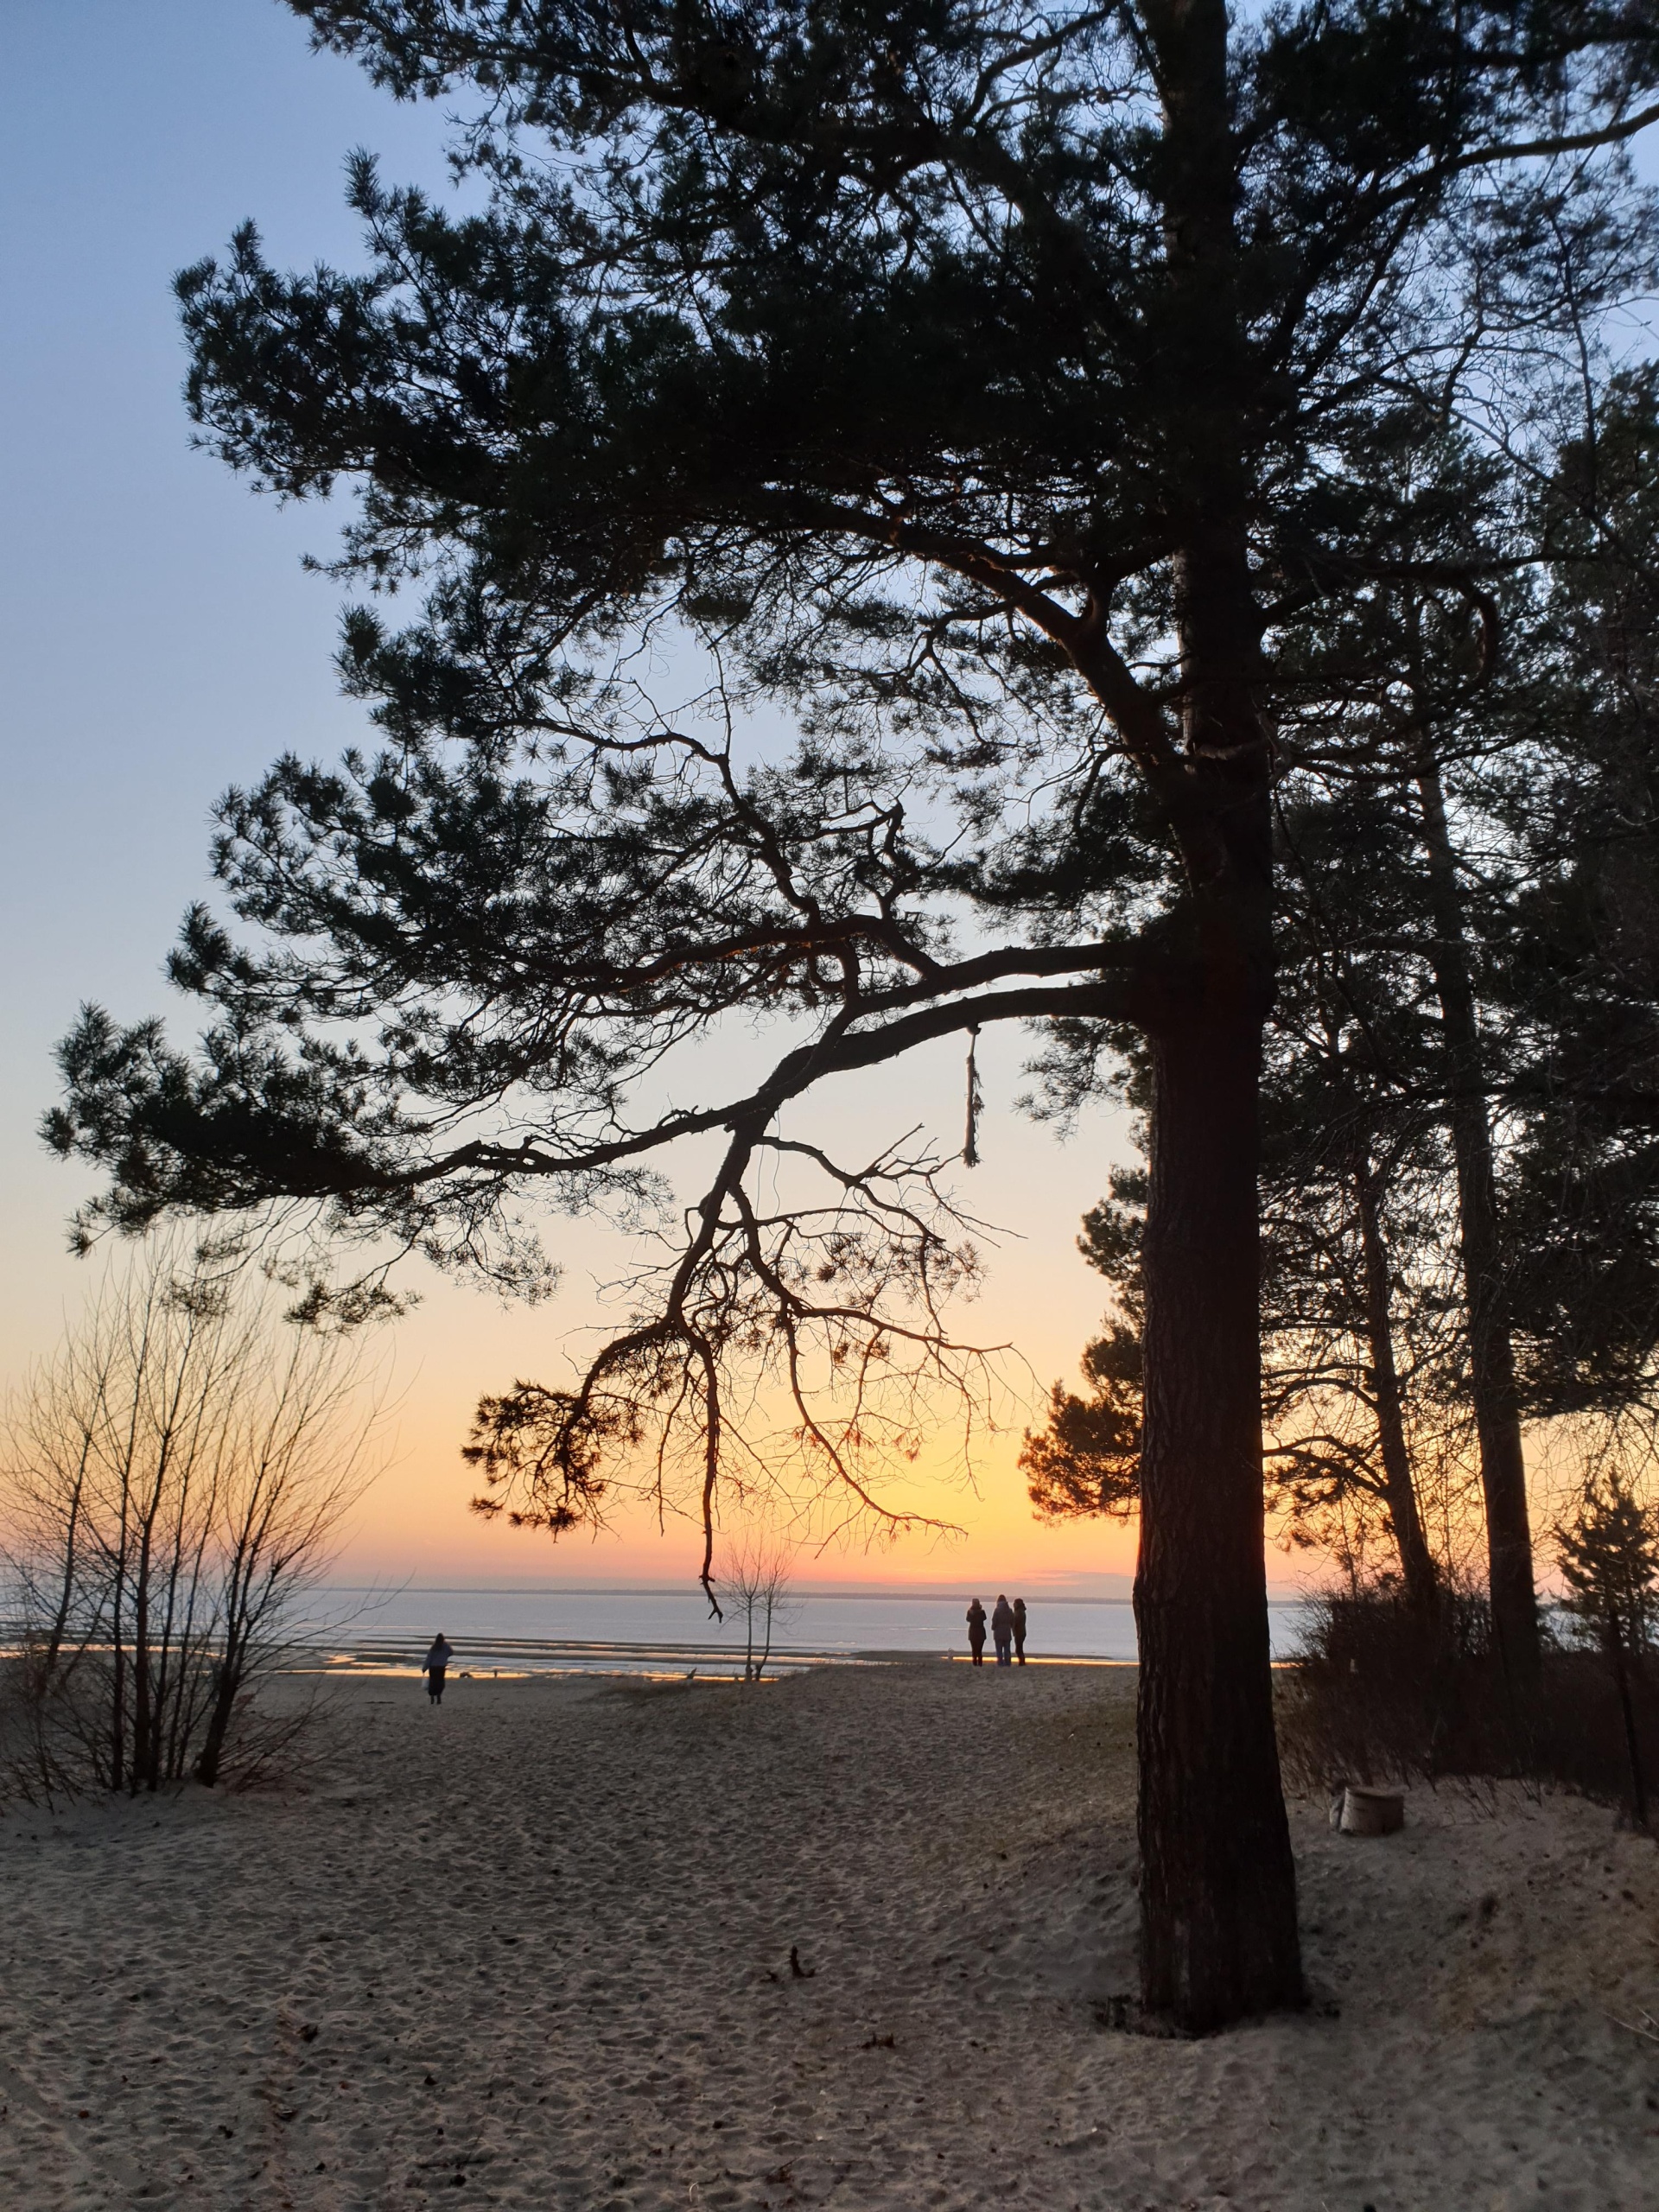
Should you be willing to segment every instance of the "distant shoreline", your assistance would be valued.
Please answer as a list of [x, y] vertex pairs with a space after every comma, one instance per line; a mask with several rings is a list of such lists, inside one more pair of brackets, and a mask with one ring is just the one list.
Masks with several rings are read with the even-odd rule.
[[[685, 1599], [700, 1595], [696, 1581], [608, 1585], [560, 1583], [428, 1583], [388, 1580], [318, 1585], [315, 1594], [415, 1596]], [[967, 1580], [951, 1584], [791, 1585], [791, 1599], [852, 1602], [879, 1600], [952, 1603], [990, 1584], [987, 1578], [976, 1586]], [[1008, 1587], [1034, 1592], [1034, 1601], [1044, 1605], [1058, 1605], [1132, 1606], [1134, 1598], [1127, 1592], [1100, 1595], [1084, 1591], [1053, 1592], [1037, 1583], [1018, 1583], [1018, 1578], [1008, 1578]], [[1291, 1586], [1268, 1586], [1269, 1606], [1290, 1606], [1314, 1602], [1320, 1592]]]
[[[460, 1643], [449, 1681], [511, 1679], [544, 1675], [611, 1675], [715, 1681], [741, 1680], [744, 1654], [729, 1643], [587, 1643], [571, 1640], [492, 1639]], [[396, 1649], [389, 1638], [383, 1642], [296, 1648], [281, 1673], [348, 1679], [385, 1674], [419, 1679], [420, 1652], [413, 1643]], [[965, 1650], [888, 1648], [828, 1648], [775, 1644], [766, 1659], [766, 1677], [778, 1680], [823, 1667], [878, 1667], [968, 1663]], [[1094, 1654], [1046, 1651], [1028, 1656], [1028, 1665], [1134, 1669], [1138, 1660]]]

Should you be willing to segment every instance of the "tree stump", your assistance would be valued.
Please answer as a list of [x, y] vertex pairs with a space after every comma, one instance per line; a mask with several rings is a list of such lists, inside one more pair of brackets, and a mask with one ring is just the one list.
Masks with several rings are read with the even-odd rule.
[[1404, 1799], [1402, 1792], [1349, 1785], [1343, 1793], [1339, 1826], [1342, 1834], [1360, 1836], [1381, 1836], [1399, 1831], [1404, 1826]]

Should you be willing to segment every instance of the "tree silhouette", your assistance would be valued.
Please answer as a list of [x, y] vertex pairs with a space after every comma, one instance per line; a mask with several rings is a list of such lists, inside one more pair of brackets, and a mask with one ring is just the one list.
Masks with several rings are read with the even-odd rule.
[[1659, 1516], [1642, 1503], [1618, 1467], [1588, 1480], [1576, 1517], [1556, 1529], [1558, 1559], [1567, 1591], [1565, 1605], [1605, 1655], [1614, 1678], [1624, 1726], [1635, 1817], [1643, 1827], [1649, 1824], [1649, 1802], [1631, 1690], [1631, 1671], [1643, 1667], [1659, 1604]]
[[[351, 189], [371, 238], [366, 272], [281, 275], [251, 231], [181, 279], [194, 413], [210, 445], [284, 497], [359, 487], [341, 570], [383, 585], [424, 577], [425, 616], [397, 634], [359, 611], [346, 629], [346, 682], [376, 706], [385, 750], [327, 772], [291, 760], [225, 806], [219, 863], [233, 905], [276, 946], [242, 948], [204, 913], [189, 923], [174, 976], [217, 1009], [200, 1058], [93, 1012], [68, 1042], [55, 1143], [114, 1171], [101, 1217], [135, 1226], [168, 1209], [315, 1201], [327, 1223], [533, 1282], [514, 1195], [543, 1191], [568, 1208], [647, 1205], [653, 1160], [701, 1135], [716, 1154], [677, 1253], [571, 1389], [512, 1390], [485, 1407], [478, 1450], [532, 1517], [589, 1517], [619, 1466], [686, 1440], [705, 1501], [734, 1456], [733, 1362], [770, 1356], [796, 1397], [803, 1456], [854, 1487], [867, 1433], [906, 1444], [912, 1416], [880, 1378], [953, 1363], [934, 1300], [964, 1261], [931, 1156], [887, 1154], [873, 1172], [772, 1127], [824, 1083], [995, 1021], [1045, 1024], [1060, 1094], [1133, 1029], [1151, 1066], [1140, 1624], [1143, 1986], [1148, 2008], [1197, 2029], [1300, 1999], [1294, 1878], [1272, 1725], [1263, 1566], [1257, 1324], [1257, 1081], [1277, 915], [1270, 827], [1281, 658], [1299, 621], [1404, 565], [1393, 487], [1366, 459], [1372, 415], [1411, 391], [1440, 412], [1541, 388], [1574, 348], [1556, 281], [1563, 238], [1610, 242], [1574, 302], [1605, 302], [1632, 270], [1615, 146], [1651, 118], [1652, 33], [1613, 6], [1303, 6], [1230, 28], [1222, 0], [1143, 0], [1125, 9], [645, 0], [298, 0], [298, 13], [397, 95], [465, 98], [456, 158], [484, 187], [481, 210], [452, 214], [357, 163]], [[713, 1056], [695, 1104], [660, 1103], [667, 1061], [739, 1010], [773, 1023], [779, 1054], [758, 1080], [722, 1087]], [[664, 717], [641, 693], [641, 653], [703, 652], [716, 714]], [[748, 1172], [779, 1154], [823, 1179], [815, 1222], [757, 1210]], [[1499, 550], [1473, 537], [1439, 582], [1478, 601]], [[795, 747], [748, 736], [759, 702], [799, 715]]]

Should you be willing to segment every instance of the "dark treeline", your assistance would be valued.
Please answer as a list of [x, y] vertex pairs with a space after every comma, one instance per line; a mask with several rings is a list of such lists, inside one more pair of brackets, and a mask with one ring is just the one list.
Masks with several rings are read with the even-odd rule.
[[[1459, 853], [1468, 824], [1526, 791], [1465, 736], [1502, 692], [1525, 719], [1532, 641], [1509, 602], [1526, 599], [1556, 525], [1533, 489], [1557, 475], [1568, 410], [1605, 383], [1609, 319], [1649, 285], [1651, 210], [1620, 149], [1658, 113], [1659, 40], [1645, 14], [1604, 0], [1311, 0], [1230, 19], [1223, 0], [1136, 0], [1119, 8], [959, 5], [959, 0], [292, 0], [319, 38], [396, 94], [459, 104], [454, 156], [474, 188], [463, 213], [384, 182], [366, 158], [350, 189], [368, 234], [362, 272], [273, 268], [251, 227], [180, 283], [201, 432], [231, 465], [286, 497], [359, 493], [339, 572], [370, 591], [420, 580], [422, 603], [402, 630], [359, 607], [348, 617], [342, 667], [380, 733], [334, 768], [292, 759], [226, 798], [217, 865], [242, 933], [200, 912], [173, 966], [208, 1014], [200, 1052], [92, 1010], [63, 1052], [67, 1097], [49, 1134], [110, 1180], [93, 1219], [135, 1229], [176, 1211], [308, 1206], [333, 1239], [383, 1239], [532, 1291], [543, 1282], [526, 1199], [656, 1220], [667, 1257], [581, 1371], [554, 1385], [520, 1382], [480, 1407], [474, 1460], [490, 1506], [559, 1532], [601, 1512], [619, 1481], [683, 1495], [701, 1512], [709, 1573], [721, 1486], [774, 1483], [879, 1515], [884, 1452], [912, 1451], [940, 1387], [972, 1388], [940, 1301], [973, 1264], [944, 1160], [902, 1147], [872, 1164], [840, 1159], [819, 1085], [992, 1022], [1037, 1025], [1047, 1103], [1056, 1111], [1128, 1056], [1149, 1126], [1140, 1246], [1137, 1593], [1142, 1996], [1150, 2012], [1197, 2030], [1301, 1999], [1293, 1871], [1268, 1663], [1260, 1344], [1264, 1039], [1274, 1008], [1318, 996], [1301, 939], [1324, 930], [1319, 870], [1361, 852], [1433, 976], [1395, 1005], [1396, 963], [1357, 949], [1392, 1019], [1421, 1024], [1445, 1065], [1428, 1085], [1369, 1077], [1385, 1122], [1361, 1166], [1373, 1179], [1400, 1152], [1395, 1088], [1442, 1134], [1471, 1299], [1460, 1337], [1491, 1530], [1495, 1605], [1516, 1670], [1535, 1643], [1517, 1421], [1522, 1300], [1500, 1255], [1483, 875]], [[735, 1016], [773, 1041], [754, 1081], [720, 1087], [721, 1054], [677, 1053]], [[1270, 1031], [1266, 1159], [1283, 1142], [1275, 1096], [1312, 1081], [1283, 1019]], [[683, 1211], [657, 1179], [673, 1147], [702, 1194]], [[645, 690], [647, 672], [699, 671], [666, 710]], [[781, 1431], [755, 1433], [772, 1382], [793, 1406]]]
[[[1522, 1422], [1581, 1415], [1591, 1492], [1607, 1458], [1647, 1461], [1659, 1395], [1659, 669], [1654, 642], [1659, 607], [1659, 410], [1649, 372], [1610, 376], [1544, 467], [1516, 467], [1421, 423], [1401, 425], [1401, 566], [1460, 579], [1459, 550], [1484, 526], [1535, 552], [1484, 593], [1389, 579], [1329, 632], [1305, 634], [1296, 704], [1282, 723], [1275, 831], [1287, 913], [1263, 1071], [1263, 1395], [1269, 1495], [1295, 1541], [1334, 1552], [1355, 1586], [1381, 1573], [1427, 1620], [1467, 1570], [1470, 1532], [1482, 1532], [1495, 1637], [1512, 1668], [1536, 1664], [1535, 1563], [1520, 1454]], [[1108, 1328], [1084, 1351], [1085, 1395], [1055, 1386], [1048, 1424], [1025, 1448], [1033, 1502], [1046, 1516], [1132, 1510], [1137, 1492], [1142, 1173], [1125, 1167], [1084, 1224], [1079, 1249], [1112, 1287]]]

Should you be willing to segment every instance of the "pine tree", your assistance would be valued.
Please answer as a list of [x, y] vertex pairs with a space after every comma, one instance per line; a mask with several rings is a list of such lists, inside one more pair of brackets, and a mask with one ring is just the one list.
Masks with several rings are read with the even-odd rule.
[[1567, 1591], [1565, 1610], [1580, 1623], [1607, 1658], [1619, 1699], [1630, 1777], [1632, 1809], [1640, 1826], [1649, 1822], [1647, 1789], [1631, 1689], [1631, 1671], [1643, 1667], [1659, 1607], [1659, 1516], [1643, 1506], [1620, 1469], [1589, 1479], [1574, 1521], [1556, 1529], [1558, 1559]]
[[1659, 519], [1659, 400], [1651, 371], [1618, 375], [1593, 401], [1587, 423], [1565, 447], [1545, 496], [1554, 559], [1541, 620], [1545, 670], [1539, 709], [1551, 741], [1505, 764], [1497, 808], [1522, 865], [1523, 887], [1490, 976], [1497, 1011], [1514, 1037], [1503, 1103], [1518, 1133], [1506, 1164], [1504, 1203], [1524, 1401], [1534, 1414], [1612, 1419], [1659, 1404], [1659, 574], [1650, 552]]
[[[397, 635], [360, 612], [347, 628], [346, 676], [381, 718], [385, 754], [324, 772], [292, 760], [226, 805], [219, 865], [232, 902], [277, 948], [239, 947], [205, 914], [192, 919], [174, 974], [218, 1010], [201, 1058], [91, 1013], [64, 1049], [70, 1098], [51, 1135], [114, 1171], [103, 1217], [136, 1226], [169, 1208], [317, 1202], [329, 1224], [534, 1278], [509, 1229], [515, 1191], [643, 1204], [652, 1160], [704, 1134], [720, 1156], [665, 1281], [569, 1391], [518, 1388], [485, 1408], [480, 1464], [555, 1526], [587, 1516], [666, 1408], [694, 1431], [705, 1515], [720, 1479], [734, 1361], [771, 1345], [793, 1382], [806, 1340], [866, 1385], [897, 1348], [945, 1359], [937, 1332], [906, 1333], [893, 1297], [931, 1302], [952, 1263], [902, 1161], [860, 1177], [813, 1155], [837, 1195], [810, 1228], [757, 1218], [745, 1180], [780, 1113], [822, 1082], [996, 1020], [1045, 1023], [1078, 1065], [1138, 1031], [1151, 1069], [1139, 1618], [1143, 1992], [1149, 2010], [1198, 2029], [1300, 1999], [1294, 1876], [1274, 1744], [1266, 1620], [1258, 1363], [1258, 1077], [1277, 918], [1271, 824], [1281, 656], [1296, 624], [1398, 566], [1392, 486], [1367, 471], [1367, 427], [1382, 396], [1490, 397], [1498, 359], [1547, 384], [1560, 313], [1557, 242], [1587, 224], [1618, 231], [1621, 175], [1597, 155], [1649, 121], [1655, 35], [1611, 4], [1297, 6], [1231, 27], [1220, 0], [1045, 15], [933, 1], [617, 7], [609, 0], [295, 0], [317, 32], [401, 96], [476, 97], [458, 152], [486, 188], [482, 211], [455, 216], [357, 166], [352, 190], [372, 239], [366, 275], [277, 273], [251, 231], [181, 280], [197, 422], [228, 461], [286, 497], [361, 486], [342, 569], [384, 584], [424, 574], [426, 614]], [[803, 741], [745, 769], [719, 732], [629, 712], [633, 649], [671, 634], [710, 655], [729, 706], [795, 703]], [[772, 1016], [784, 1049], [758, 1084], [654, 1116], [639, 1096], [666, 1053], [736, 1008]], [[857, 1471], [810, 1407], [801, 1427], [848, 1483]], [[1496, 552], [1473, 543], [1459, 571], [1477, 595]]]

